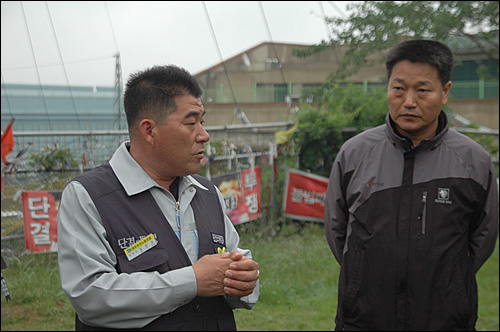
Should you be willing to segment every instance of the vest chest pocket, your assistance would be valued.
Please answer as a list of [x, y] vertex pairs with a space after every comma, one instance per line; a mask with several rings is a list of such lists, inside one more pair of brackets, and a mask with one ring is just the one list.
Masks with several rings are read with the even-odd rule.
[[160, 266], [164, 264], [168, 261], [169, 257], [167, 252], [164, 248], [158, 247], [154, 247], [137, 256], [131, 260], [128, 259], [124, 252], [117, 253], [117, 258], [118, 264], [117, 268], [118, 272], [127, 273], [139, 272], [158, 271], [160, 270]]

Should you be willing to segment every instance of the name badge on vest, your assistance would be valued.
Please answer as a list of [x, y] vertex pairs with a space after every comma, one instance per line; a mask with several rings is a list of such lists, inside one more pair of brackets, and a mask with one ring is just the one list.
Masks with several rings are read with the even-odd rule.
[[222, 253], [226, 252], [225, 241], [224, 236], [220, 234], [214, 233], [212, 231], [211, 236], [212, 234], [212, 241], [214, 245], [214, 248], [217, 248], [217, 253]]
[[128, 260], [130, 261], [143, 253], [148, 250], [157, 245], [158, 241], [156, 240], [155, 239], [153, 234], [149, 234], [148, 236], [137, 242], [124, 250], [125, 253]]

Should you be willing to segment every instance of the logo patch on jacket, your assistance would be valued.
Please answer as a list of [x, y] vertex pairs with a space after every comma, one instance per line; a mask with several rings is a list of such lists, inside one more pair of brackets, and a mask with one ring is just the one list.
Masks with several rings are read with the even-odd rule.
[[215, 249], [217, 253], [222, 253], [226, 252], [225, 241], [224, 237], [223, 235], [211, 232], [212, 240], [212, 241], [214, 245], [214, 251]]
[[444, 204], [452, 204], [452, 201], [450, 201], [450, 189], [448, 188], [439, 188], [438, 191], [437, 199], [435, 199], [436, 204], [437, 203]]
[[211, 233], [213, 242], [215, 244], [220, 244], [224, 246], [225, 245], [224, 236], [220, 234], [215, 233]]

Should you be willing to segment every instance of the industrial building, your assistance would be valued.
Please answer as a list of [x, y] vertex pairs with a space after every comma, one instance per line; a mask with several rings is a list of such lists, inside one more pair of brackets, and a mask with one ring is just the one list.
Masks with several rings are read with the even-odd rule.
[[[206, 128], [229, 128], [211, 132], [212, 139], [226, 139], [236, 144], [264, 145], [273, 140], [273, 132], [283, 129], [283, 125], [293, 120], [293, 113], [299, 105], [299, 99], [304, 91], [321, 85], [337, 67], [348, 48], [345, 44], [305, 58], [294, 57], [293, 52], [297, 49], [307, 49], [306, 45], [265, 42], [250, 48], [210, 68], [194, 74], [204, 91], [203, 98], [207, 113]], [[108, 159], [118, 144], [127, 138], [125, 117], [122, 105], [121, 87], [48, 86], [11, 84], [1, 84], [1, 125], [3, 130], [11, 119], [15, 117], [14, 130], [16, 137], [16, 152], [32, 142], [31, 151], [38, 151], [44, 146], [58, 145], [76, 150], [77, 156], [86, 153], [87, 160], [91, 155], [98, 162]], [[499, 124], [499, 111], [498, 62], [487, 58], [478, 48], [460, 41], [454, 49], [459, 58], [453, 72], [450, 106], [454, 112], [479, 125], [498, 130]], [[384, 63], [379, 61], [385, 54], [373, 54], [370, 59], [375, 62], [362, 68], [346, 82], [360, 84], [366, 89], [378, 86], [385, 86], [386, 75]], [[263, 129], [248, 130], [244, 128], [238, 131], [229, 130], [230, 126], [241, 127], [245, 125], [276, 124]], [[486, 80], [479, 76], [477, 70], [480, 65], [485, 66], [492, 80]], [[87, 135], [80, 135], [76, 132], [87, 132]], [[49, 135], [56, 132], [59, 136]], [[44, 135], [36, 136], [40, 131]]]

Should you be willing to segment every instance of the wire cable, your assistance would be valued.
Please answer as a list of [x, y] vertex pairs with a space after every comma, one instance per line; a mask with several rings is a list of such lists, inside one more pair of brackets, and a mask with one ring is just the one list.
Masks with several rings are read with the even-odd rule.
[[[270, 41], [275, 53], [276, 58], [278, 62], [278, 67], [280, 70], [283, 81], [286, 85], [287, 93], [288, 95], [288, 84], [284, 74], [283, 66], [278, 54], [277, 50], [276, 45], [273, 40], [271, 33], [265, 13], [261, 1], [258, 1], [259, 7], [263, 18]], [[289, 122], [290, 118], [290, 112], [287, 112], [287, 119]]]
[[347, 17], [347, 15], [332, 1], [327, 1], [331, 6], [331, 7], [335, 9], [340, 16], [342, 16], [343, 19], [346, 19]]
[[[122, 128], [122, 103], [123, 85], [121, 63], [121, 58], [119, 49], [114, 28], [112, 22], [108, 6], [107, 1], [105, 1], [105, 5], [106, 11], [113, 36], [113, 38], [117, 52], [115, 56], [115, 98], [114, 109], [116, 114], [116, 118], [113, 125], [115, 125], [118, 121], [118, 129], [121, 130]], [[118, 138], [118, 143], [121, 143], [122, 139], [121, 134]]]
[[318, 4], [320, 8], [321, 13], [325, 27], [327, 35], [327, 38], [332, 39], [331, 31], [330, 30], [327, 21], [327, 19], [322, 2], [323, 1], [318, 1]]
[[[95, 58], [87, 60], [78, 61], [66, 62], [67, 65], [79, 64], [98, 61], [107, 60], [113, 57], [104, 57], [102, 58]], [[31, 66], [21, 66], [23, 67], [18, 67], [2, 68], [2, 70], [7, 71], [24, 70], [34, 68]], [[46, 68], [60, 66], [60, 64], [46, 64], [48, 65], [43, 65], [37, 67], [39, 68]]]
[[12, 111], [10, 103], [9, 96], [7, 91], [7, 87], [5, 82], [3, 74], [3, 69], [1, 72], [1, 80], [3, 84], [2, 85], [5, 91], [5, 95], [7, 103], [7, 104], [11, 118], [13, 118], [14, 117]]
[[[227, 78], [230, 88], [234, 103], [236, 104], [236, 111], [240, 112], [241, 110], [239, 106], [239, 104], [236, 98], [234, 91], [228, 72], [225, 61], [224, 60], [221, 53], [213, 27], [205, 2], [206, 1], [202, 1], [203, 6], [204, 10], [214, 41], [219, 57], [220, 60], [223, 66], [225, 74]], [[233, 115], [233, 119], [234, 119], [234, 115], [237, 113], [235, 112]]]
[[58, 52], [64, 73], [67, 85], [69, 90], [72, 103], [75, 110], [76, 118], [77, 116], [78, 125], [80, 130], [83, 130], [77, 106], [74, 98], [72, 89], [69, 80], [66, 68], [62, 54], [59, 44], [55, 28], [53, 22], [51, 14], [47, 1], [45, 1], [46, 8], [49, 16], [49, 18], [57, 47]]
[[113, 35], [113, 39], [115, 43], [115, 47], [117, 51], [117, 53], [120, 53], [116, 37], [112, 22], [108, 7], [107, 2], [106, 0], [105, 2], [106, 12], [107, 14], [111, 29]]
[[[24, 19], [28, 34], [28, 37], [30, 42], [30, 46], [35, 64], [35, 69], [43, 100], [44, 106], [49, 124], [50, 130], [53, 131], [53, 128], [51, 119], [48, 110], [47, 103], [44, 92], [41, 82], [40, 74], [38, 68], [36, 57], [34, 50], [31, 36], [28, 24], [24, 7], [23, 3], [21, 0], [21, 5]], [[54, 139], [54, 137], [51, 138], [56, 145], [57, 143]]]
[[278, 55], [277, 49], [272, 37], [270, 29], [263, 9], [262, 2], [258, 1], [259, 6], [264, 22], [268, 35], [270, 42], [273, 47], [276, 58], [278, 61], [278, 66], [281, 72], [282, 77], [285, 84], [288, 82], [285, 78], [285, 77], [282, 64], [280, 59]]
[[[321, 1], [318, 1], [323, 18], [324, 23], [327, 31], [327, 37], [331, 40], [332, 40], [332, 36], [331, 31], [328, 25], [327, 18], [325, 13], [324, 8]], [[340, 63], [340, 59], [338, 53], [337, 48], [335, 45], [333, 48], [337, 63]]]

